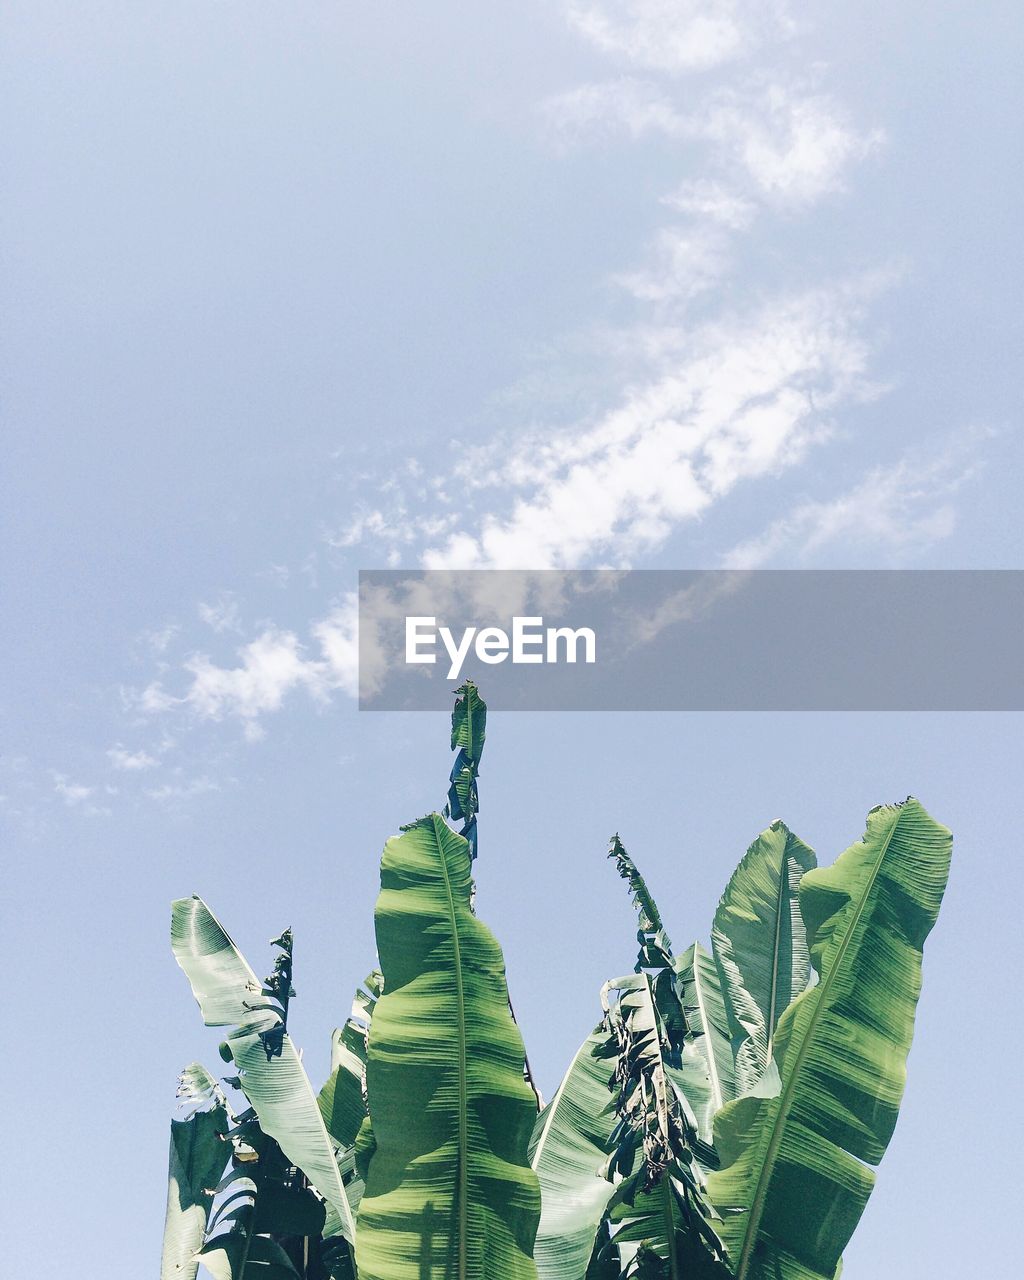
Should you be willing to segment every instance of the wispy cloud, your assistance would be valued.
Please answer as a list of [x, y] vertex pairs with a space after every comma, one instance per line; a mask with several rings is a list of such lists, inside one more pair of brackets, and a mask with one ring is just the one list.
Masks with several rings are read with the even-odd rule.
[[117, 770], [131, 772], [138, 772], [148, 770], [157, 766], [158, 762], [156, 758], [144, 750], [128, 751], [119, 744], [106, 752], [112, 766]]
[[218, 720], [234, 716], [242, 722], [247, 739], [258, 740], [263, 733], [259, 718], [279, 710], [289, 695], [302, 689], [321, 704], [337, 689], [354, 696], [358, 691], [357, 600], [351, 592], [324, 618], [312, 625], [312, 637], [320, 652], [311, 652], [294, 631], [270, 627], [237, 650], [237, 664], [223, 667], [201, 652], [191, 655], [182, 666], [188, 681], [183, 692], [175, 695], [160, 681], [149, 684], [135, 699], [135, 708], [149, 714], [180, 711], [200, 719]]
[[773, 0], [570, 0], [566, 7], [568, 20], [575, 31], [605, 53], [640, 67], [671, 73], [710, 69], [731, 61], [755, 48], [764, 36], [784, 34], [792, 27], [784, 5]]
[[825, 559], [877, 564], [879, 556], [888, 564], [900, 564], [953, 534], [956, 520], [955, 494], [977, 476], [984, 464], [982, 449], [992, 433], [974, 428], [939, 446], [938, 450], [915, 449], [892, 463], [870, 469], [856, 484], [837, 496], [800, 503], [792, 511], [769, 524], [760, 534], [735, 546], [722, 558], [725, 568], [754, 569], [780, 563], [793, 567]]
[[[709, 148], [706, 164], [718, 177], [703, 180], [704, 190], [717, 186], [717, 202], [682, 196], [690, 214], [720, 222], [723, 209], [731, 210], [734, 229], [749, 224], [753, 198], [775, 206], [802, 207], [843, 188], [849, 166], [869, 155], [885, 141], [882, 130], [859, 131], [830, 94], [780, 74], [762, 73], [739, 85], [723, 85], [711, 91], [694, 107], [690, 98], [685, 109], [676, 105], [673, 94], [654, 83], [627, 77], [578, 87], [548, 99], [544, 113], [559, 144], [598, 142], [618, 134], [636, 139], [652, 133]], [[732, 185], [727, 205], [723, 200], [726, 181]], [[742, 207], [746, 216], [739, 220], [734, 215]]]
[[[595, 420], [556, 432], [530, 433], [469, 452], [450, 482], [465, 495], [485, 494], [491, 514], [419, 526], [416, 560], [429, 568], [565, 568], [626, 563], [659, 547], [684, 524], [698, 519], [742, 484], [779, 473], [799, 462], [808, 449], [828, 438], [831, 414], [843, 405], [873, 393], [866, 372], [869, 352], [858, 330], [865, 298], [861, 288], [848, 285], [773, 300], [761, 308], [706, 325], [699, 331], [670, 331], [662, 336], [657, 373], [628, 392], [619, 405]], [[321, 704], [338, 690], [354, 697], [358, 690], [357, 600], [353, 592], [312, 625], [305, 641], [295, 631], [269, 628], [237, 650], [235, 663], [226, 666], [199, 652], [184, 661], [185, 688], [179, 694], [154, 681], [138, 696], [137, 707], [150, 713], [176, 710], [201, 720], [238, 719], [251, 741], [263, 735], [262, 720], [300, 690]], [[379, 521], [380, 528], [392, 528], [401, 521], [393, 515]], [[444, 540], [430, 544], [428, 531], [440, 528]]]
[[684, 214], [688, 214], [707, 223], [724, 227], [734, 231], [747, 229], [756, 214], [756, 205], [751, 199], [739, 194], [720, 181], [712, 179], [696, 179], [683, 182], [677, 189], [662, 197], [661, 203]]
[[580, 85], [549, 97], [542, 106], [553, 140], [563, 145], [585, 141], [593, 142], [624, 134], [635, 139], [654, 133], [676, 138], [694, 137], [695, 127], [688, 117], [677, 109], [669, 93], [650, 81], [631, 77], [620, 77], [616, 79]]
[[[67, 807], [89, 818], [111, 816], [112, 810], [105, 804], [99, 803], [97, 798], [101, 794], [96, 787], [72, 781], [65, 775], [55, 771], [51, 773], [54, 783], [54, 791]], [[102, 796], [117, 795], [117, 789], [108, 787], [103, 790]]]
[[92, 797], [95, 793], [94, 787], [70, 781], [66, 776], [58, 773], [54, 775], [54, 789], [56, 793], [67, 805], [72, 807], [81, 804]]
[[206, 776], [200, 776], [192, 779], [169, 782], [147, 789], [145, 793], [148, 798], [169, 807], [194, 799], [202, 795], [220, 791], [221, 787], [217, 781]]
[[653, 248], [653, 262], [651, 266], [616, 275], [613, 280], [639, 300], [653, 303], [688, 302], [712, 289], [728, 272], [732, 262], [729, 237], [719, 225], [664, 228], [657, 234]]
[[198, 606], [198, 613], [201, 621], [217, 634], [228, 632], [241, 632], [242, 628], [238, 604], [232, 595], [227, 594], [212, 603], [201, 602]]
[[717, 147], [717, 163], [727, 170], [740, 172], [751, 182], [755, 191], [771, 203], [795, 206], [806, 205], [834, 191], [841, 190], [850, 164], [866, 157], [884, 142], [884, 133], [876, 129], [863, 134], [851, 124], [844, 110], [827, 94], [769, 79], [748, 89], [726, 88], [715, 94], [704, 109], [698, 128], [703, 136]]
[[[819, 202], [842, 195], [856, 165], [881, 145], [882, 132], [861, 127], [829, 91], [824, 70], [789, 44], [796, 29], [787, 4], [770, 0], [568, 0], [564, 10], [572, 28], [608, 61], [604, 79], [568, 87], [540, 106], [558, 155], [575, 146], [650, 140], [667, 174], [656, 222], [633, 261], [607, 264], [608, 293], [631, 312], [618, 337], [616, 368], [625, 372], [611, 392], [595, 374], [594, 408], [555, 428], [531, 404], [527, 418], [474, 447], [458, 446], [459, 466], [434, 472], [412, 460], [388, 474], [368, 501], [371, 477], [359, 476], [359, 503], [321, 536], [325, 554], [346, 564], [356, 548], [390, 564], [422, 564], [430, 568], [565, 568], [634, 564], [736, 495], [768, 488], [831, 438], [843, 410], [876, 394], [865, 317], [885, 273], [844, 274], [840, 263], [819, 286], [759, 294], [732, 277], [744, 240], [812, 219]], [[335, 693], [357, 694], [356, 595], [348, 593], [299, 630], [264, 626], [226, 662], [197, 651], [175, 670], [166, 667], [133, 701], [143, 713], [240, 722], [248, 739], [262, 735], [262, 721], [298, 693], [321, 705]], [[832, 545], [920, 548], [952, 528], [954, 480], [949, 465], [921, 468], [909, 459], [899, 466], [874, 468], [846, 493], [806, 501], [724, 556], [736, 568], [814, 557]], [[200, 609], [215, 634], [241, 626], [232, 596]], [[718, 302], [714, 291], [729, 279], [728, 304]]]
[[777, 300], [750, 316], [717, 323], [685, 336], [685, 356], [677, 352], [674, 367], [650, 383], [634, 389], [619, 406], [587, 428], [527, 437], [488, 467], [485, 451], [469, 460], [476, 482], [524, 491], [507, 516], [485, 515], [478, 530], [462, 529], [423, 555], [429, 568], [560, 568], [612, 560], [617, 563], [657, 548], [680, 524], [698, 517], [741, 482], [776, 473], [800, 460], [807, 448], [828, 434], [827, 413], [843, 402], [868, 393], [865, 375], [867, 349], [857, 330], [857, 303], [852, 295], [837, 289]]

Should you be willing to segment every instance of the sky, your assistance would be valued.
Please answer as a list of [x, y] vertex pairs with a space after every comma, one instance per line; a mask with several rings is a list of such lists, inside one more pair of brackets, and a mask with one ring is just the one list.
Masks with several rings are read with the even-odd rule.
[[[360, 567], [1021, 568], [1021, 21], [1009, 1], [838, 5], [765, 0], [530, 0], [520, 4], [217, 3], [9, 0], [2, 6], [2, 400], [4, 450], [0, 814], [5, 829], [4, 936], [11, 964], [6, 1023], [22, 1053], [9, 1096], [1, 1213], [15, 1274], [134, 1276], [156, 1265], [164, 1208], [167, 1126], [178, 1068], [217, 1052], [168, 949], [169, 900], [200, 891], [262, 973], [281, 927], [296, 930], [294, 1033], [317, 1084], [356, 984], [372, 965], [377, 854], [390, 833], [443, 801], [449, 761], [443, 715], [357, 712], [353, 592]], [[846, 1263], [850, 1280], [887, 1271], [914, 1280], [961, 1274], [982, 1250], [992, 1280], [1015, 1274], [1011, 1204], [1019, 1197], [1020, 924], [1021, 716], [642, 714], [495, 715], [483, 764], [478, 909], [504, 942], [515, 1006], [545, 1093], [597, 1017], [600, 982], [632, 964], [633, 919], [604, 849], [616, 829], [652, 883], [677, 944], [707, 936], [718, 895], [750, 839], [780, 815], [828, 861], [859, 836], [869, 807], [913, 793], [955, 833], [954, 868], [944, 912], [926, 950], [925, 984], [903, 1115]]]

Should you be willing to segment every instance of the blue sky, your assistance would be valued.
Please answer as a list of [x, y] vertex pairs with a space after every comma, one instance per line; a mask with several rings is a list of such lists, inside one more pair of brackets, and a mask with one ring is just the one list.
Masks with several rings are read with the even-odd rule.
[[[162, 1214], [166, 1124], [179, 1065], [217, 1052], [168, 953], [168, 900], [201, 891], [260, 967], [282, 924], [297, 930], [295, 1030], [315, 1079], [326, 1069], [329, 1033], [370, 964], [377, 852], [396, 826], [441, 802], [448, 763], [443, 719], [356, 713], [352, 595], [359, 567], [431, 565], [482, 567], [1020, 567], [1020, 18], [1010, 3], [816, 5], [745, 0], [564, 0], [507, 5], [8, 2], [3, 19], [4, 179], [4, 664], [0, 812], [9, 834], [5, 942], [19, 970], [7, 1010], [36, 1085], [8, 1117], [4, 1202], [9, 1250], [39, 1277], [65, 1275], [72, 1258], [126, 1277], [154, 1264]], [[860, 834], [867, 807], [914, 792], [958, 837], [953, 884], [925, 964], [926, 987], [905, 1110], [846, 1274], [956, 1275], [984, 1242], [988, 1276], [1011, 1275], [1010, 1221], [992, 1208], [1016, 1184], [1012, 1067], [1024, 1046], [1005, 1006], [1022, 961], [1018, 918], [1021, 727], [1019, 716], [520, 716], [495, 717], [484, 765], [479, 907], [505, 943], [517, 1007], [546, 1090], [595, 1018], [599, 982], [630, 962], [632, 930], [624, 895], [601, 854], [616, 828], [658, 889], [675, 938], [707, 934], [717, 895], [750, 838], [781, 815], [829, 860]], [[76, 1180], [52, 1235], [54, 1161]]]

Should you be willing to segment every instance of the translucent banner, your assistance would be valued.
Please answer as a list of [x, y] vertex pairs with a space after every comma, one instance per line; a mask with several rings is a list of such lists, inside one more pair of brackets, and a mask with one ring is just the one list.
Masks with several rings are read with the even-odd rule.
[[930, 710], [1024, 710], [1024, 570], [874, 571], [705, 570], [557, 571], [366, 571], [360, 573], [359, 637], [360, 707], [365, 710], [446, 710], [453, 688], [468, 678], [477, 681], [493, 709], [649, 711]]

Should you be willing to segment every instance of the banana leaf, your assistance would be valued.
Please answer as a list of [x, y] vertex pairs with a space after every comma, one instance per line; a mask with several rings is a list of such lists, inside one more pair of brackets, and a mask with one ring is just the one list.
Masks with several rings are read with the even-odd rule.
[[347, 1149], [353, 1147], [361, 1124], [366, 1115], [364, 1092], [368, 1032], [373, 1010], [381, 991], [381, 975], [375, 970], [366, 979], [354, 998], [351, 1014], [342, 1027], [335, 1030], [332, 1036], [331, 1074], [318, 1095], [318, 1103], [329, 1133], [340, 1146]]
[[744, 1093], [758, 1081], [771, 1059], [774, 1031], [782, 1014], [807, 985], [810, 970], [807, 942], [797, 896], [802, 875], [816, 864], [815, 854], [780, 821], [776, 821], [753, 842], [731, 879], [717, 908], [712, 931], [712, 950], [721, 975], [721, 985], [734, 1040], [737, 1092]]
[[610, 1202], [611, 1241], [620, 1259], [621, 1275], [655, 1280], [676, 1280], [681, 1277], [723, 1276], [720, 1261], [723, 1252], [712, 1222], [713, 1213], [704, 1193], [704, 1175], [697, 1157], [698, 1140], [696, 1121], [678, 1076], [687, 1032], [676, 977], [668, 968], [656, 975], [641, 973], [614, 980], [601, 991], [606, 1014], [605, 1025], [615, 1042], [616, 1109], [620, 1120], [611, 1140], [617, 1144], [608, 1164], [608, 1173], [621, 1179]]
[[948, 874], [951, 836], [912, 798], [901, 806], [876, 808], [869, 814], [864, 838], [845, 851], [830, 868], [806, 872], [799, 890], [800, 905], [818, 982], [808, 988], [782, 1016], [775, 1035], [775, 1057], [782, 1083], [776, 1097], [743, 1097], [725, 1106], [714, 1124], [721, 1169], [709, 1178], [709, 1194], [724, 1219], [720, 1229], [737, 1280], [831, 1280], [875, 1182], [872, 1167], [880, 1162], [896, 1124], [920, 988], [923, 944], [937, 917]]
[[457, 692], [451, 723], [451, 749], [457, 753], [450, 774], [450, 784], [445, 816], [462, 823], [461, 833], [470, 844], [471, 860], [477, 856], [477, 815], [479, 807], [478, 774], [485, 738], [487, 708], [474, 683], [467, 680]]
[[635, 864], [616, 833], [611, 842], [608, 857], [614, 860], [618, 873], [627, 883], [631, 892], [631, 898], [638, 917], [638, 931], [637, 938], [640, 948], [636, 965], [637, 973], [644, 969], [659, 969], [673, 966], [672, 944], [663, 923], [660, 912], [651, 892]]
[[712, 1142], [714, 1114], [736, 1094], [735, 1070], [730, 1030], [717, 967], [713, 959], [696, 941], [676, 962], [676, 972], [681, 983], [686, 1032], [681, 1064], [673, 1073], [694, 1114], [698, 1135], [706, 1145]]
[[200, 1256], [204, 1266], [216, 1280], [299, 1280], [299, 1274], [282, 1246], [268, 1236], [238, 1232], [233, 1232], [218, 1238], [204, 1247]]
[[[227, 1280], [265, 1280], [269, 1268], [284, 1269], [284, 1274], [295, 1275], [297, 1259], [321, 1261], [321, 1238], [325, 1220], [325, 1205], [280, 1149], [279, 1144], [262, 1131], [252, 1107], [237, 1117], [230, 1133], [232, 1156], [230, 1169], [216, 1189], [214, 1205], [200, 1257], [208, 1271]], [[324, 1262], [314, 1270], [316, 1275], [343, 1275]], [[347, 1250], [345, 1239], [339, 1236], [331, 1243]]]
[[599, 1229], [614, 1186], [601, 1172], [611, 1148], [611, 1138], [617, 1122], [613, 1095], [609, 1088], [608, 1035], [601, 1025], [581, 1044], [552, 1100], [537, 1117], [530, 1149], [530, 1162], [539, 1179], [542, 1207], [534, 1254], [539, 1280], [584, 1280], [593, 1256]]
[[184, 1120], [172, 1119], [169, 1164], [168, 1195], [160, 1275], [160, 1280], [195, 1280], [198, 1268], [197, 1253], [202, 1245], [212, 1204], [212, 1190], [219, 1183], [228, 1159], [228, 1148], [224, 1140], [228, 1127], [228, 1117], [224, 1097], [214, 1078], [197, 1062], [182, 1071], [178, 1096], [191, 1113]]
[[535, 1280], [532, 1252], [540, 1211], [538, 1180], [529, 1164], [528, 1148], [536, 1112], [534, 1097], [523, 1077], [525, 1049], [509, 1011], [502, 951], [491, 933], [472, 912], [470, 845], [435, 813], [413, 824], [385, 845], [375, 923], [384, 992], [375, 1008], [368, 1045], [367, 1088], [372, 1130], [359, 1138], [366, 1165], [366, 1187], [359, 1209], [356, 1262], [361, 1280]]
[[239, 1084], [257, 1115], [262, 1130], [277, 1142], [289, 1160], [302, 1171], [326, 1202], [325, 1239], [340, 1234], [354, 1243], [355, 1225], [338, 1157], [300, 1058], [283, 1024], [279, 1003], [271, 998], [218, 920], [200, 898], [194, 897], [172, 903], [172, 949], [189, 982], [207, 1025], [233, 1027], [222, 1049], [239, 1068]]
[[711, 1227], [706, 1225], [703, 1214], [691, 1197], [689, 1172], [682, 1165], [672, 1164], [654, 1187], [646, 1191], [639, 1188], [636, 1181], [624, 1183], [618, 1191], [609, 1216], [613, 1244], [619, 1255], [619, 1274], [637, 1280], [728, 1280], [728, 1273], [719, 1257], [720, 1245]]

